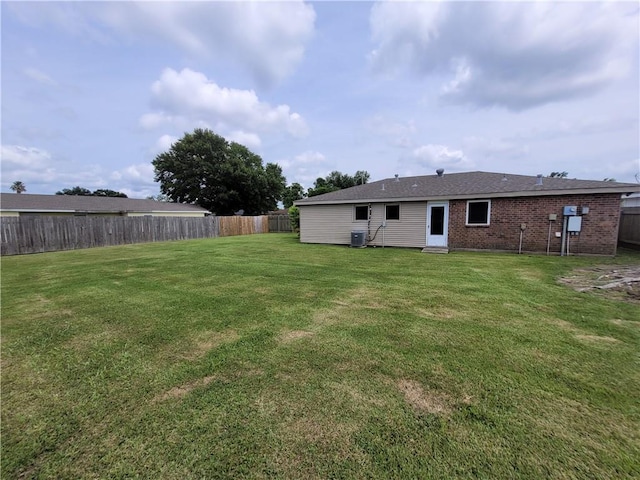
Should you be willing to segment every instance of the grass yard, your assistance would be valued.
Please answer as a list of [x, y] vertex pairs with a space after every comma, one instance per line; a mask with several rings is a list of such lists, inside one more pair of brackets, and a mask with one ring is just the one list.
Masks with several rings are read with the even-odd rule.
[[625, 253], [615, 259], [464, 253], [431, 256], [412, 249], [366, 249], [300, 244], [294, 235], [272, 234], [191, 241], [149, 244], [2, 258], [2, 478], [426, 478], [640, 478], [640, 306], [572, 290], [556, 281], [575, 268], [607, 263], [640, 264], [640, 254]]

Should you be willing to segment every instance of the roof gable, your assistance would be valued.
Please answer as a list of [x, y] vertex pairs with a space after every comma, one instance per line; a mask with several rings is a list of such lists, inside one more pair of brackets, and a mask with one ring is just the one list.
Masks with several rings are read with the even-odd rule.
[[536, 176], [514, 175], [477, 171], [451, 174], [390, 178], [296, 201], [296, 205], [348, 203], [361, 202], [406, 201], [446, 199], [485, 198], [528, 196], [563, 195], [591, 193], [628, 193], [640, 191], [640, 184], [634, 184], [615, 182], [543, 177], [541, 186]]

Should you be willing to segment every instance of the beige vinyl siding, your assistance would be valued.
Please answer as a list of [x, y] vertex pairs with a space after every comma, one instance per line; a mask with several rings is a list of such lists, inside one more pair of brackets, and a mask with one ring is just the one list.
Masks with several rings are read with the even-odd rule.
[[300, 214], [300, 242], [307, 243], [350, 244], [351, 240], [351, 230], [358, 230], [366, 231], [367, 225], [367, 221], [354, 221], [354, 209], [352, 204], [343, 204], [341, 205], [312, 205], [308, 206], [302, 205], [299, 206]]
[[[400, 220], [387, 220], [385, 229], [380, 229], [374, 239], [369, 245], [376, 246], [382, 246], [384, 241], [384, 246], [411, 247], [418, 247], [423, 248], [426, 244], [426, 202], [400, 202]], [[385, 212], [385, 204], [374, 204], [372, 215], [371, 228], [371, 236], [373, 236], [378, 228], [383, 223]], [[399, 203], [389, 202], [389, 205], [396, 205]]]
[[[355, 204], [323, 205], [299, 205], [300, 213], [300, 241], [304, 243], [351, 244], [351, 232], [358, 230], [367, 232], [368, 221], [354, 221], [354, 206], [359, 204]], [[400, 204], [400, 220], [389, 220], [383, 234], [382, 227], [378, 232], [374, 240], [368, 244], [374, 246], [387, 246], [410, 247], [424, 247], [426, 243], [426, 202], [405, 202]], [[369, 230], [372, 238], [383, 221], [385, 213], [385, 203], [373, 203], [372, 208], [372, 214]]]
[[0, 211], [0, 216], [5, 217], [18, 217], [19, 215], [19, 213], [15, 211]]

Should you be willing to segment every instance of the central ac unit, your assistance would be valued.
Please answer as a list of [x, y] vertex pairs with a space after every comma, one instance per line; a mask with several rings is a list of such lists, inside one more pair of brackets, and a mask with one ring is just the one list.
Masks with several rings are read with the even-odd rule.
[[351, 247], [365, 247], [366, 245], [366, 232], [362, 231], [352, 231], [351, 234]]

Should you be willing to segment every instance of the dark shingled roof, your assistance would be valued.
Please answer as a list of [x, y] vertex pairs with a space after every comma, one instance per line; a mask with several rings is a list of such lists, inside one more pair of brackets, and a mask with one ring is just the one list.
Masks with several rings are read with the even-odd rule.
[[485, 198], [554, 195], [565, 195], [591, 193], [618, 193], [622, 194], [640, 191], [640, 184], [559, 178], [542, 177], [542, 185], [538, 185], [536, 176], [516, 175], [475, 171], [471, 172], [446, 174], [442, 176], [434, 175], [390, 178], [296, 201], [295, 205], [332, 204], [362, 202], [405, 201]]
[[135, 199], [116, 197], [57, 195], [49, 195], [2, 193], [0, 197], [0, 210], [43, 212], [60, 213], [68, 212], [95, 213], [115, 213], [126, 212], [147, 213], [156, 212], [173, 213], [196, 212], [207, 213], [205, 209], [194, 205], [154, 201], [147, 199]]

